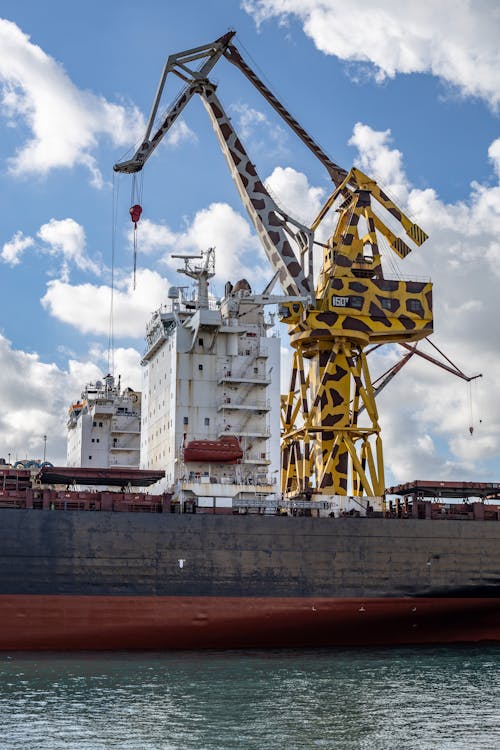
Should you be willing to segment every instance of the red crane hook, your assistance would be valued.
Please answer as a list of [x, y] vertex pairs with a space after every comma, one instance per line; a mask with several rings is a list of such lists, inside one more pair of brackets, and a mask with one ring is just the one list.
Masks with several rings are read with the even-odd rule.
[[137, 223], [139, 220], [142, 213], [142, 207], [140, 204], [136, 204], [131, 207], [129, 211], [131, 218], [132, 222], [134, 223], [134, 227], [137, 228]]

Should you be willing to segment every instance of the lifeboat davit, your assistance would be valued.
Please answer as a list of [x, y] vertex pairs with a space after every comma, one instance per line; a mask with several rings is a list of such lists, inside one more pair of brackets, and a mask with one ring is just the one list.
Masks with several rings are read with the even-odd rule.
[[184, 449], [184, 461], [191, 461], [214, 462], [223, 463], [235, 463], [243, 457], [243, 452], [237, 438], [233, 436], [228, 436], [213, 440], [193, 440], [188, 442]]

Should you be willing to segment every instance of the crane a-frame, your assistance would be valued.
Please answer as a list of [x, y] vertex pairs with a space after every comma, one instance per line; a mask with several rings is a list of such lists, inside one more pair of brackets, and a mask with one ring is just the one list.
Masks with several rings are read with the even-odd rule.
[[[276, 277], [288, 298], [280, 307], [280, 319], [288, 325], [293, 362], [289, 392], [282, 397], [282, 491], [288, 496], [327, 494], [381, 496], [385, 488], [382, 443], [376, 402], [365, 351], [369, 344], [416, 342], [433, 332], [431, 282], [392, 280], [384, 278], [378, 239], [383, 236], [393, 252], [404, 260], [412, 248], [386, 224], [386, 219], [416, 245], [421, 245], [428, 236], [396, 206], [376, 182], [354, 167], [348, 172], [333, 162], [296, 121], [243, 59], [232, 41], [235, 32], [229, 32], [212, 43], [169, 56], [159, 84], [143, 141], [131, 159], [113, 166], [116, 172], [137, 173], [142, 167], [194, 94], [200, 94], [244, 205], [263, 246]], [[264, 185], [216, 95], [216, 87], [207, 76], [222, 56], [237, 66], [327, 169], [335, 188], [310, 228], [294, 219], [278, 206]], [[179, 77], [187, 84], [167, 112], [155, 133], [151, 135], [168, 73]], [[323, 259], [315, 288], [313, 268], [313, 247], [320, 226], [332, 210], [339, 215], [328, 242], [322, 242]]]

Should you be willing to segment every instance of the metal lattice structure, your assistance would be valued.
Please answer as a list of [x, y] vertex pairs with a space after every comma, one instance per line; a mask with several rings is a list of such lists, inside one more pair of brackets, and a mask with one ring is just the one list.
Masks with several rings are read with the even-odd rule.
[[[339, 216], [334, 232], [325, 247], [314, 306], [309, 307], [297, 303], [288, 305], [288, 314], [281, 317], [289, 326], [290, 341], [294, 351], [290, 390], [282, 399], [283, 456], [282, 485], [286, 494], [323, 493], [381, 496], [385, 488], [382, 444], [376, 401], [365, 350], [370, 344], [414, 342], [432, 333], [432, 285], [428, 282], [388, 280], [384, 278], [378, 244], [378, 234], [383, 235], [394, 252], [405, 258], [411, 248], [387, 227], [374, 211], [373, 203], [377, 201], [404, 227], [412, 240], [420, 245], [426, 238], [425, 233], [405, 216], [375, 183], [358, 170], [353, 169], [328, 200], [312, 227], [315, 232], [330, 208], [336, 206]], [[362, 426], [357, 418], [363, 409], [367, 416]]]

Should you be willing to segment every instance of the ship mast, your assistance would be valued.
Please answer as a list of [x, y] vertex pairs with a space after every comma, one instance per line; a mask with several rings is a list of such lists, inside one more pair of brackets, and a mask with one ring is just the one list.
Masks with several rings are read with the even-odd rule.
[[[184, 268], [177, 268], [177, 272], [183, 274], [196, 281], [196, 306], [200, 309], [208, 309], [209, 305], [208, 289], [209, 281], [215, 274], [215, 248], [211, 247], [206, 251], [202, 251], [200, 255], [172, 255], [171, 257], [175, 259], [180, 259], [184, 261]], [[198, 265], [193, 261], [201, 261]]]

